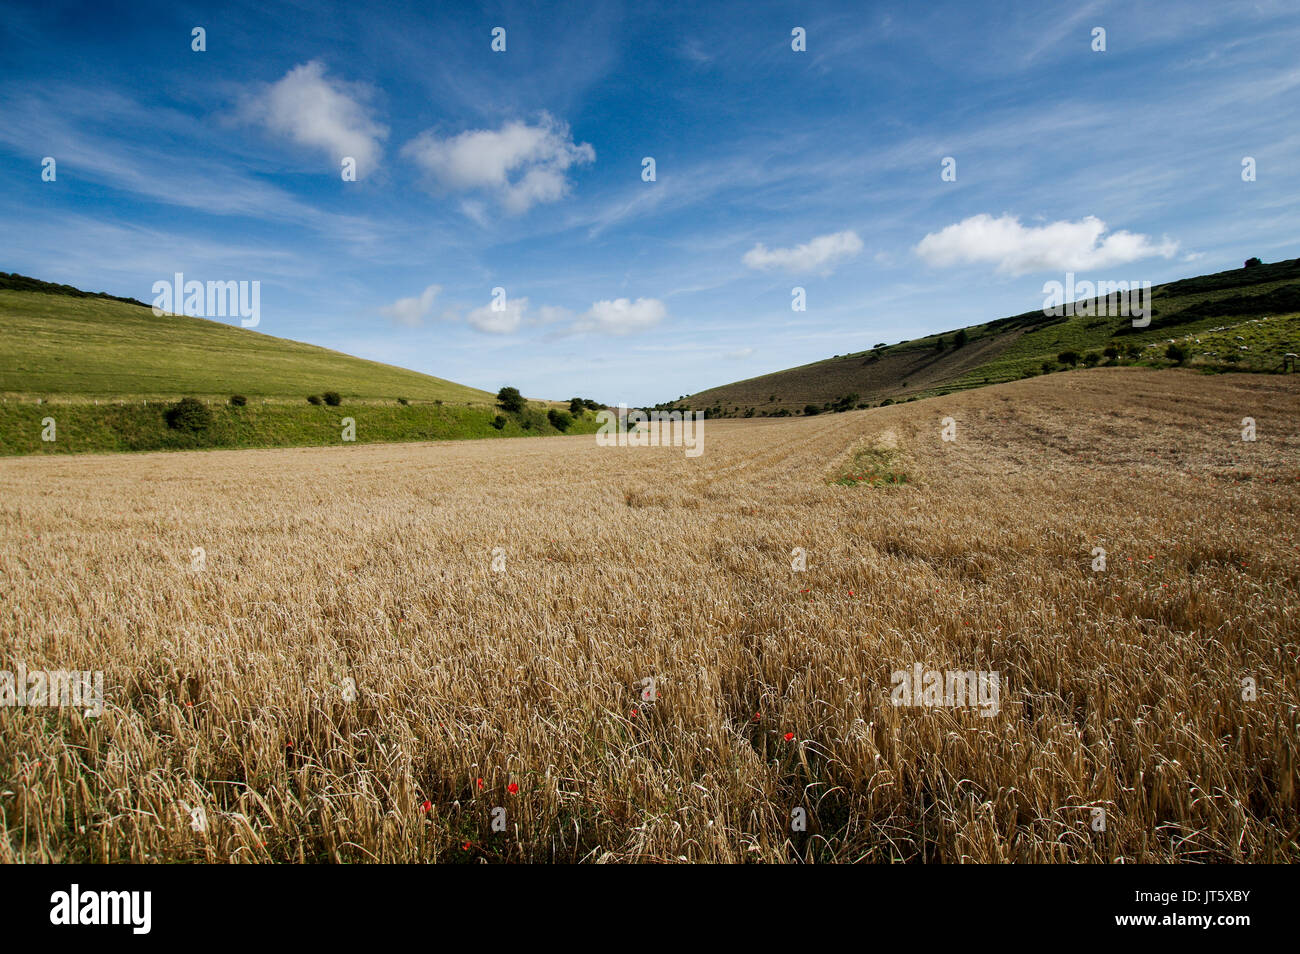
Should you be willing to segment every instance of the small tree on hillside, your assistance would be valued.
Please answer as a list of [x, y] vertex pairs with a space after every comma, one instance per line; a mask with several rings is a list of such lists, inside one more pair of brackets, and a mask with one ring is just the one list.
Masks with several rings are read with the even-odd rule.
[[526, 403], [517, 388], [507, 386], [500, 389], [497, 395], [497, 400], [500, 407], [509, 413], [518, 413], [524, 410]]
[[960, 329], [956, 334], [954, 341], [954, 348], [960, 348], [966, 345], [969, 339], [965, 329]]

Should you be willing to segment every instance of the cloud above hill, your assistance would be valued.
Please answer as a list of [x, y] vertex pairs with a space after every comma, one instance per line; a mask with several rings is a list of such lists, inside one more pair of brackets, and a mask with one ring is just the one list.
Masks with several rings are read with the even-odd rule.
[[743, 263], [750, 268], [761, 270], [776, 269], [793, 273], [828, 273], [837, 265], [856, 257], [862, 250], [863, 244], [856, 232], [849, 230], [816, 237], [806, 243], [790, 248], [767, 249], [761, 242], [743, 256]]
[[282, 78], [247, 96], [240, 108], [242, 119], [262, 126], [270, 132], [305, 147], [324, 152], [337, 164], [345, 157], [356, 159], [358, 179], [374, 171], [382, 154], [381, 141], [387, 137], [389, 129], [372, 118], [367, 104], [372, 95], [370, 87], [329, 77], [322, 62], [313, 60], [293, 68]]
[[515, 332], [522, 325], [530, 302], [527, 296], [503, 299], [498, 306], [492, 304], [475, 308], [467, 314], [466, 320], [471, 326], [482, 332], [492, 334], [509, 334]]
[[658, 324], [668, 313], [663, 301], [651, 298], [637, 298], [634, 302], [625, 297], [612, 300], [599, 300], [574, 323], [573, 330], [579, 332], [599, 332], [617, 335], [624, 335], [648, 329]]
[[483, 192], [493, 197], [510, 214], [521, 214], [536, 204], [554, 202], [564, 197], [571, 187], [568, 176], [572, 166], [595, 162], [595, 151], [589, 143], [576, 143], [567, 125], [544, 112], [535, 126], [518, 120], [505, 123], [497, 130], [470, 130], [448, 138], [441, 138], [431, 130], [421, 133], [404, 147], [402, 153], [423, 169], [438, 186], [447, 191]]
[[442, 289], [437, 285], [430, 285], [418, 296], [408, 297], [399, 299], [392, 304], [381, 308], [380, 312], [391, 319], [396, 324], [407, 327], [419, 327], [428, 315], [435, 299]]
[[925, 236], [915, 247], [915, 252], [930, 265], [941, 267], [974, 264], [993, 264], [998, 272], [1020, 275], [1030, 272], [1096, 269], [1120, 265], [1157, 256], [1170, 259], [1177, 251], [1179, 243], [1166, 239], [1156, 243], [1149, 236], [1120, 230], [1107, 234], [1107, 224], [1092, 215], [1077, 221], [1062, 220], [1039, 226], [1023, 226], [1017, 217], [1005, 214], [997, 218], [982, 213]]

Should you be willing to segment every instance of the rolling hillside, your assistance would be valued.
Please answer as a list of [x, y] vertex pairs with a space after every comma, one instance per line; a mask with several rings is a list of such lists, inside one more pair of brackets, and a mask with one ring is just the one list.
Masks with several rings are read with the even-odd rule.
[[1133, 328], [1129, 317], [1050, 317], [1037, 310], [964, 328], [966, 343], [959, 344], [957, 330], [829, 359], [713, 388], [664, 405], [709, 411], [713, 417], [776, 416], [804, 412], [809, 404], [822, 411], [874, 406], [1018, 379], [1066, 368], [1058, 359], [1063, 352], [1075, 352], [1081, 364], [1122, 364], [1171, 365], [1165, 351], [1172, 340], [1187, 351], [1186, 364], [1208, 370], [1276, 371], [1285, 353], [1300, 351], [1300, 258], [1176, 281], [1152, 288], [1153, 317], [1148, 328]]
[[[0, 455], [323, 445], [343, 442], [344, 419], [354, 422], [350, 442], [365, 443], [530, 436], [594, 432], [597, 426], [590, 408], [575, 416], [547, 416], [555, 402], [534, 401], [521, 412], [500, 414], [493, 394], [424, 374], [202, 318], [173, 315], [155, 316], [151, 308], [135, 301], [0, 272]], [[169, 425], [166, 408], [184, 396], [196, 398], [207, 407], [210, 420], [199, 429]], [[319, 396], [331, 391], [339, 394], [341, 406], [325, 404]], [[240, 406], [231, 403], [234, 394], [246, 399]]]
[[491, 405], [490, 393], [430, 376], [220, 322], [180, 315], [155, 316], [148, 306], [37, 282], [41, 290], [15, 290], [35, 280], [0, 274], [0, 395], [170, 398], [191, 395], [224, 399], [234, 392], [255, 398], [305, 399], [306, 395], [329, 389], [356, 400], [440, 400], [450, 403]]

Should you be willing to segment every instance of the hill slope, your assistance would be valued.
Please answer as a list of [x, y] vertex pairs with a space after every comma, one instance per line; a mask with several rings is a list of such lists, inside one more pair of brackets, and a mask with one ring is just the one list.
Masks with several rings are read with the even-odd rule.
[[[1300, 258], [1176, 281], [1152, 288], [1153, 317], [1148, 328], [1133, 328], [1129, 317], [1048, 317], [1039, 310], [966, 327], [967, 344], [955, 347], [957, 330], [825, 360], [713, 388], [689, 396], [671, 406], [711, 411], [712, 416], [758, 416], [802, 412], [806, 405], [839, 410], [932, 395], [1018, 379], [1058, 368], [1057, 355], [1072, 350], [1084, 358], [1091, 352], [1096, 363], [1149, 363], [1162, 360], [1169, 340], [1179, 341], [1188, 349], [1191, 364], [1222, 370], [1276, 370], [1284, 353], [1300, 351]], [[1109, 347], [1118, 352], [1112, 357], [1102, 353]]]
[[[0, 455], [301, 446], [593, 433], [598, 426], [592, 409], [573, 416], [536, 400], [517, 413], [499, 414], [493, 394], [449, 381], [207, 319], [172, 315], [158, 316], [139, 302], [0, 272]], [[197, 397], [208, 407], [209, 421], [197, 430], [170, 426], [165, 415], [168, 405], [183, 396]], [[306, 397], [338, 391], [343, 406], [310, 405]], [[245, 395], [246, 405], [231, 406], [230, 396]]]
[[490, 405], [494, 399], [487, 392], [404, 369], [206, 319], [174, 315], [155, 316], [151, 308], [123, 300], [79, 293], [0, 289], [0, 394], [49, 396], [174, 398], [186, 394], [223, 398], [235, 393], [261, 398], [281, 397], [298, 401], [327, 389], [358, 400], [405, 398], [453, 403]]

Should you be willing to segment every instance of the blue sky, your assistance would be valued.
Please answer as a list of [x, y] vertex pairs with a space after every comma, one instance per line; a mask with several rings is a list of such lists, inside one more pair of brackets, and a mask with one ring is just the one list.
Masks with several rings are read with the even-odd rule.
[[[530, 396], [649, 404], [789, 366], [1039, 307], [1044, 282], [1065, 277], [1158, 281], [1299, 255], [1300, 10], [1294, 2], [1007, 3], [627, 4], [604, 1], [549, 12], [534, 4], [325, 3], [6, 4], [0, 19], [0, 269], [152, 301], [152, 283], [172, 277], [262, 282], [260, 330], [492, 389], [511, 383]], [[342, 156], [357, 160], [358, 181], [342, 181]], [[57, 159], [57, 181], [41, 181], [43, 157]], [[791, 311], [793, 287], [806, 288], [807, 311]], [[956, 181], [942, 181], [942, 158], [956, 159]], [[206, 29], [206, 51], [191, 50], [194, 26]], [[791, 50], [793, 28], [806, 30], [806, 52]], [[655, 157], [656, 182], [642, 181], [645, 156]], [[505, 288], [506, 311], [492, 311], [493, 288]], [[1093, 51], [1093, 28], [1106, 29], [1106, 51]], [[496, 26], [505, 28], [505, 52], [490, 49]], [[1245, 156], [1255, 159], [1256, 181], [1242, 181]]]

